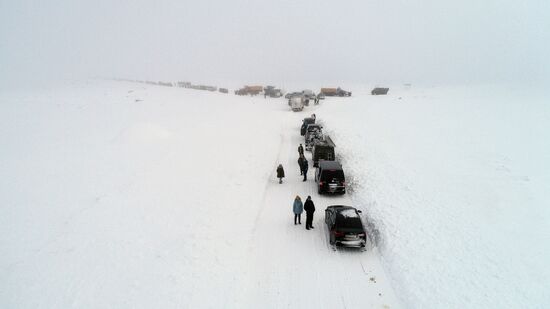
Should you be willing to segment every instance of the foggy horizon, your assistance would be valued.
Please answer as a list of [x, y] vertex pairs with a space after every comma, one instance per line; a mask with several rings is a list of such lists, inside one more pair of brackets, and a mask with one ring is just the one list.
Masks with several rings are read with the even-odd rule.
[[550, 79], [550, 3], [542, 1], [528, 1], [520, 3], [509, 1], [468, 1], [443, 3], [436, 1], [366, 1], [328, 2], [308, 1], [252, 2], [239, 0], [194, 2], [159, 1], [118, 2], [98, 1], [45, 3], [30, 1], [5, 1], [0, 3], [0, 61], [3, 83], [10, 81], [97, 77], [148, 80], [183, 80], [197, 82], [271, 83], [276, 84], [310, 83], [340, 85], [359, 83], [427, 83], [450, 84], [456, 83], [543, 82]]

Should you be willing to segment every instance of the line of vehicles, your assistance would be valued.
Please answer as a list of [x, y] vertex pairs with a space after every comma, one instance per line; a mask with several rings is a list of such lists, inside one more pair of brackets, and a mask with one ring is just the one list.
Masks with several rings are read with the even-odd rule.
[[[352, 92], [344, 90], [339, 87], [334, 88], [328, 87], [321, 88], [319, 93], [317, 95], [311, 90], [306, 89], [300, 92], [290, 92], [285, 94], [285, 91], [280, 88], [270, 85], [264, 87], [260, 85], [247, 85], [234, 91], [235, 95], [249, 95], [253, 96], [261, 94], [265, 97], [276, 98], [284, 97], [289, 100], [289, 105], [291, 105], [291, 98], [299, 96], [302, 97], [301, 101], [304, 106], [308, 106], [310, 100], [316, 101], [316, 103], [328, 96], [335, 97], [350, 97]], [[121, 79], [115, 79], [115, 80], [141, 83], [160, 86], [186, 88], [198, 90], [203, 90], [213, 92], [218, 91], [225, 94], [229, 94], [229, 89], [215, 86], [199, 84], [194, 84], [190, 82], [182, 81], [173, 82], [157, 81], [143, 80]], [[390, 88], [379, 87], [375, 87], [371, 92], [372, 95], [386, 95]], [[295, 104], [297, 107], [300, 103], [298, 103], [299, 99], [295, 99]], [[410, 84], [406, 84], [404, 85], [410, 88]]]
[[317, 185], [317, 190], [319, 194], [328, 193], [346, 194], [346, 189], [345, 174], [340, 163], [336, 161], [334, 150], [336, 146], [329, 135], [324, 135], [322, 129], [324, 128], [320, 125], [315, 123], [315, 117], [303, 118], [301, 129], [301, 133], [304, 137], [305, 149], [312, 152], [312, 156], [313, 166], [317, 168], [315, 174], [315, 181]]
[[[308, 117], [303, 119], [300, 131], [305, 140], [305, 149], [312, 152], [312, 156], [313, 166], [316, 167], [315, 176], [316, 187], [319, 194], [346, 194], [346, 183], [344, 171], [342, 166], [336, 159], [334, 150], [336, 146], [330, 137], [322, 132], [323, 127], [316, 123], [316, 118], [313, 114], [312, 117]], [[367, 233], [363, 226], [360, 215], [361, 211], [351, 206], [339, 205], [332, 205], [325, 208], [325, 221], [329, 234], [329, 242], [334, 251], [337, 246], [354, 247], [365, 249], [367, 242]]]

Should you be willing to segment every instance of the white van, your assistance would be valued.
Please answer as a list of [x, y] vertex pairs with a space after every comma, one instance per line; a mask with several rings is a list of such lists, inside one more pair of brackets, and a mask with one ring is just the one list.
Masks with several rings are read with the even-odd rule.
[[304, 100], [302, 96], [294, 96], [289, 99], [292, 111], [302, 111], [304, 107]]

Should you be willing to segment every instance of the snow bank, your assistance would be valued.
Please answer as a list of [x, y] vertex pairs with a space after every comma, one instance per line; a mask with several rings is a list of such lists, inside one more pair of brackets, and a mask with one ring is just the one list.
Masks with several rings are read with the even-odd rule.
[[[110, 82], [91, 82], [0, 94], [0, 249], [0, 308], [86, 308], [109, 307], [124, 308], [277, 307], [332, 306], [365, 307], [398, 306], [392, 287], [406, 308], [550, 308], [548, 293], [550, 249], [549, 209], [550, 111], [543, 95], [491, 87], [403, 89], [391, 88], [389, 96], [370, 96], [367, 88], [352, 88], [354, 98], [329, 98], [301, 113], [292, 113], [284, 100], [244, 97], [185, 89]], [[344, 197], [317, 196], [313, 181], [301, 182], [296, 164], [300, 119], [314, 111], [337, 146], [337, 156], [342, 160], [351, 188]], [[352, 203], [366, 214], [382, 255], [382, 266], [377, 249], [363, 253], [331, 251], [328, 247], [322, 211], [327, 205]], [[317, 207], [314, 232], [293, 225], [291, 204], [296, 194], [313, 196]], [[280, 161], [288, 174], [284, 185], [278, 185], [272, 173]]]
[[412, 308], [550, 308], [550, 299], [546, 290], [550, 283], [550, 224], [550, 201], [548, 194], [550, 187], [550, 109], [545, 96], [533, 89], [514, 90], [497, 87], [391, 89], [388, 96], [357, 95], [352, 98], [326, 100], [316, 114], [324, 120], [354, 187], [353, 200], [368, 216], [380, 233], [380, 250], [397, 294], [406, 306]]
[[72, 84], [34, 93], [3, 93], [0, 97], [0, 175], [0, 286], [0, 308], [70, 308], [127, 307], [156, 308], [241, 307], [246, 297], [239, 283], [246, 279], [248, 241], [267, 180], [274, 168], [278, 144], [262, 143], [263, 140], [279, 140], [279, 123], [277, 116], [265, 117], [264, 100], [164, 87], [147, 87], [130, 83], [94, 82]]

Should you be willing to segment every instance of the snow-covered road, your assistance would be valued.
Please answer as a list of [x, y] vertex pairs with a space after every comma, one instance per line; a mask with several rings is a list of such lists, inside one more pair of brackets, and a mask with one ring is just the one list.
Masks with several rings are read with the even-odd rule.
[[[549, 110], [544, 89], [528, 97], [509, 88], [421, 88], [394, 90], [387, 96], [371, 96], [365, 87], [350, 98], [330, 98], [297, 114], [290, 111], [284, 100], [245, 97], [185, 89], [103, 81], [89, 81], [0, 93], [0, 227], [0, 308], [397, 308], [548, 308], [549, 261], [548, 194], [550, 181]], [[336, 144], [336, 156], [342, 163], [352, 189], [343, 196], [319, 196], [316, 192], [310, 154], [306, 151], [310, 164], [308, 182], [302, 182], [297, 162], [301, 120], [314, 112]], [[364, 252], [353, 250], [332, 250], [328, 244], [323, 209], [332, 204], [347, 204], [361, 209], [377, 233], [377, 246]], [[292, 203], [295, 196], [312, 197], [316, 207], [314, 230], [305, 230], [305, 214], [297, 227], [293, 222]], [[281, 162], [287, 174], [283, 184], [277, 182], [274, 169]]]
[[[282, 162], [286, 175], [283, 184], [279, 184], [274, 173], [268, 182], [263, 202], [254, 229], [249, 255], [253, 257], [251, 287], [250, 308], [397, 308], [397, 301], [380, 263], [378, 252], [374, 247], [366, 251], [340, 249], [334, 252], [328, 244], [328, 233], [324, 220], [324, 209], [330, 205], [352, 205], [350, 198], [346, 195], [329, 196], [317, 194], [310, 152], [306, 151], [306, 156], [310, 163], [307, 182], [303, 182], [299, 172], [297, 146], [304, 141], [299, 132], [301, 121], [308, 113], [289, 113], [283, 119], [280, 146], [277, 162], [273, 162], [273, 167]], [[316, 206], [312, 230], [305, 230], [305, 212], [302, 216], [302, 225], [294, 225], [292, 209], [292, 203], [296, 195], [300, 195], [304, 201], [309, 194]]]

